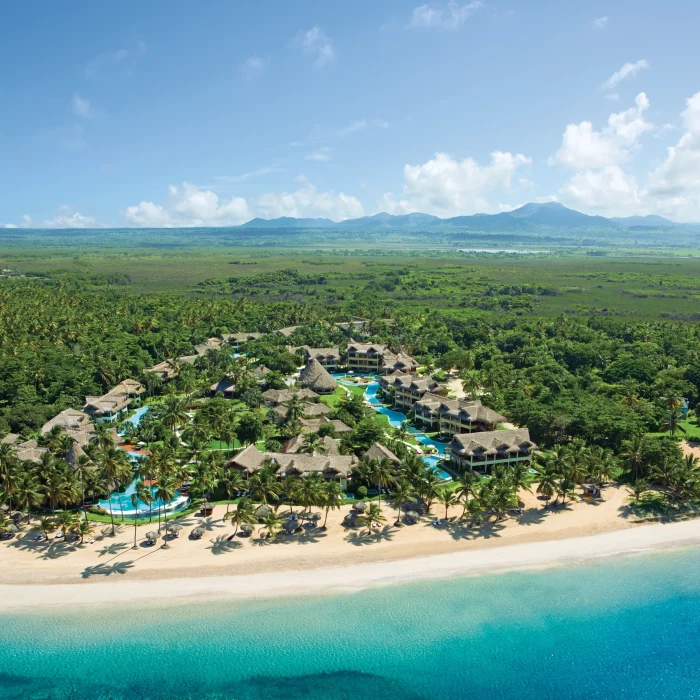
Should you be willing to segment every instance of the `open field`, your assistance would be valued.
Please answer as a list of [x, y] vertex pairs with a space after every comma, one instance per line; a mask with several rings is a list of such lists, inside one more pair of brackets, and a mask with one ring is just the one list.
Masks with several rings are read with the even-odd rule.
[[49, 250], [0, 250], [0, 263], [27, 274], [68, 275], [101, 289], [109, 283], [126, 292], [147, 293], [181, 292], [193, 294], [246, 296], [263, 300], [285, 300], [339, 304], [357, 295], [381, 296], [382, 302], [421, 312], [439, 310], [457, 318], [477, 312], [541, 316], [574, 315], [611, 315], [641, 319], [675, 318], [694, 320], [700, 303], [700, 267], [696, 259], [660, 255], [656, 257], [592, 256], [580, 254], [518, 255], [465, 254], [454, 251], [324, 250], [223, 248], [158, 252], [140, 250], [88, 252], [72, 255]]

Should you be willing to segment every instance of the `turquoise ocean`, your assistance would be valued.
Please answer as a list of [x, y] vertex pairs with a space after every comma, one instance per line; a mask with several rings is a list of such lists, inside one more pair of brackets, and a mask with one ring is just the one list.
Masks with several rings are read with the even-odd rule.
[[219, 699], [262, 700], [316, 698], [354, 700], [397, 700], [487, 698], [700, 698], [700, 549], [659, 552], [555, 569], [406, 584], [345, 595], [245, 601], [211, 600], [32, 611], [0, 615], [0, 699]]

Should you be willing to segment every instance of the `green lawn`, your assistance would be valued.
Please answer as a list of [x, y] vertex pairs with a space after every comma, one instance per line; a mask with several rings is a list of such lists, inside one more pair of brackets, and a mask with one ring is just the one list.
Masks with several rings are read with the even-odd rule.
[[[676, 432], [676, 437], [683, 439], [686, 438], [692, 438], [700, 441], [700, 427], [696, 423], [694, 418], [692, 422], [688, 420], [684, 421], [681, 421], [679, 425], [685, 430], [685, 433], [680, 430]], [[654, 437], [671, 436], [669, 431], [664, 432], [657, 432], [648, 434]]]

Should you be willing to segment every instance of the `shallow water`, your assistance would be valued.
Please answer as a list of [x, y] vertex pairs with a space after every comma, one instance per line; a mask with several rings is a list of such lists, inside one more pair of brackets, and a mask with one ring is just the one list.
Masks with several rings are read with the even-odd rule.
[[700, 549], [650, 554], [559, 569], [427, 582], [367, 591], [349, 596], [241, 602], [218, 601], [0, 615], [0, 698], [109, 698], [120, 699], [201, 698], [271, 699], [322, 698], [402, 700], [484, 698], [700, 698]]

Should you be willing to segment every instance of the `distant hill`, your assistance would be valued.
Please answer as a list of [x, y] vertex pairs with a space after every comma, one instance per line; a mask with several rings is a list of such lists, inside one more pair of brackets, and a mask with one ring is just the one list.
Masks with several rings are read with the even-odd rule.
[[586, 215], [556, 202], [542, 203], [529, 203], [512, 211], [495, 214], [479, 214], [453, 217], [444, 219], [429, 214], [417, 213], [394, 215], [383, 212], [370, 216], [336, 222], [326, 218], [304, 218], [282, 217], [268, 220], [259, 218], [254, 219], [236, 228], [253, 229], [315, 229], [378, 232], [450, 232], [473, 231], [477, 232], [522, 233], [541, 231], [627, 229], [638, 227], [659, 228], [683, 226], [662, 217], [653, 215], [616, 218]]

